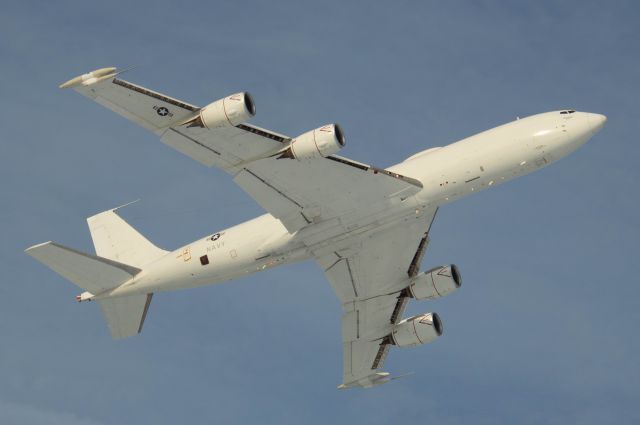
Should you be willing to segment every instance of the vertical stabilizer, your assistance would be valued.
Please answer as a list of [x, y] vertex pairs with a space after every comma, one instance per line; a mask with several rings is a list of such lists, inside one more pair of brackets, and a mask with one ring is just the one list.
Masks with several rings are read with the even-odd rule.
[[117, 213], [118, 207], [98, 214], [88, 218], [87, 220], [96, 252], [98, 256], [128, 264], [141, 268], [145, 265], [163, 256], [169, 252], [159, 248], [152, 243], [121, 218]]

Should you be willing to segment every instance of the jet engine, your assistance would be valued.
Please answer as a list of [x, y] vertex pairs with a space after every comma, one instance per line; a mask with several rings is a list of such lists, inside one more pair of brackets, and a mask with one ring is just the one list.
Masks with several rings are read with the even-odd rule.
[[237, 93], [214, 102], [201, 109], [198, 115], [185, 123], [190, 127], [198, 127], [210, 129], [229, 126], [235, 126], [245, 121], [254, 116], [256, 111], [254, 102], [249, 93], [245, 92]]
[[439, 316], [435, 313], [428, 313], [411, 317], [403, 320], [396, 325], [390, 336], [392, 344], [403, 347], [410, 347], [424, 344], [433, 341], [443, 333], [443, 326]]
[[451, 265], [441, 266], [422, 273], [415, 277], [408, 288], [409, 295], [416, 300], [422, 300], [442, 297], [458, 289], [461, 285], [462, 280], [458, 267], [451, 263]]
[[342, 130], [338, 124], [330, 124], [305, 133], [295, 138], [287, 148], [281, 152], [279, 158], [302, 159], [311, 159], [329, 156], [339, 151], [346, 143]]

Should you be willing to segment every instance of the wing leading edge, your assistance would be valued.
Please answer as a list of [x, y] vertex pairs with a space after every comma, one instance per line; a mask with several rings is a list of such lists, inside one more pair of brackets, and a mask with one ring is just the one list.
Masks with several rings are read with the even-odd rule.
[[281, 221], [291, 233], [311, 224], [346, 216], [363, 204], [382, 209], [384, 205], [408, 198], [421, 190], [422, 184], [414, 179], [335, 155], [327, 157], [304, 160], [282, 158], [277, 160], [277, 153], [286, 148], [293, 138], [245, 123], [209, 128], [192, 124], [205, 109], [118, 78], [116, 68], [105, 68], [70, 80], [60, 87], [70, 88], [158, 135], [163, 143], [209, 167], [217, 167], [234, 176], [234, 181], [266, 210]]

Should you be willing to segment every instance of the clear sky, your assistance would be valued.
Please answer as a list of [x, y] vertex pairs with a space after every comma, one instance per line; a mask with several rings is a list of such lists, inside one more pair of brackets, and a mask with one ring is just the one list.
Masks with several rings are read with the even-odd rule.
[[[313, 1], [269, 2], [237, 0], [232, 2], [155, 1], [4, 2], [0, 14], [0, 191], [2, 195], [0, 261], [0, 423], [34, 425], [391, 423], [488, 424], [638, 423], [640, 395], [640, 291], [637, 278], [639, 149], [640, 6], [634, 1], [591, 2], [396, 1], [392, 2]], [[318, 267], [311, 262], [283, 268], [222, 285], [155, 296], [142, 335], [122, 342], [111, 341], [97, 305], [73, 302], [78, 289], [23, 253], [27, 246], [49, 240], [92, 252], [85, 217], [138, 198], [142, 201], [122, 211], [125, 218], [157, 244], [170, 249], [262, 213], [261, 209], [221, 171], [208, 169], [161, 144], [154, 136], [70, 91], [58, 90], [60, 82], [98, 67], [139, 65], [124, 78], [200, 106], [240, 90], [251, 91], [259, 108], [253, 123], [293, 136], [329, 122], [340, 122], [348, 138], [344, 156], [387, 167], [418, 151], [446, 144], [525, 115], [566, 108], [607, 114], [607, 126], [579, 151], [546, 169], [442, 208], [437, 218], [423, 268], [455, 261], [465, 277], [461, 291], [432, 303], [411, 303], [407, 313], [438, 311], [446, 332], [436, 343], [412, 349], [392, 349], [385, 369], [415, 375], [371, 390], [336, 391], [341, 379], [340, 305]]]

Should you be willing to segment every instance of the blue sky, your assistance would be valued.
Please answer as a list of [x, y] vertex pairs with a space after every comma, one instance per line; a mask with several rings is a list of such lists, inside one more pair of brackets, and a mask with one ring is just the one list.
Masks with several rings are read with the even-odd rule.
[[[640, 72], [640, 8], [636, 2], [437, 2], [433, 1], [361, 2], [170, 2], [6, 2], [0, 15], [0, 129], [0, 189], [3, 196], [0, 301], [0, 423], [94, 425], [204, 423], [372, 423], [487, 423], [563, 424], [638, 423], [640, 390], [640, 343], [637, 338], [640, 298], [636, 273], [638, 246], [638, 76]], [[23, 248], [50, 239], [88, 252], [93, 249], [84, 218], [139, 197], [142, 201], [122, 211], [125, 218], [161, 247], [172, 248], [262, 213], [259, 207], [222, 172], [206, 168], [162, 145], [155, 137], [72, 92], [58, 90], [58, 83], [100, 66], [140, 66], [125, 78], [201, 106], [240, 89], [252, 92], [259, 111], [252, 122], [292, 136], [336, 120], [347, 133], [346, 157], [387, 167], [418, 151], [448, 143], [525, 115], [568, 107], [608, 115], [606, 128], [580, 150], [552, 167], [442, 208], [433, 228], [432, 242], [422, 267], [455, 261], [466, 279], [460, 292], [429, 304], [412, 302], [407, 313], [438, 311], [445, 324], [445, 335], [433, 344], [410, 350], [393, 349], [385, 366], [390, 372], [416, 372], [412, 377], [367, 391], [336, 391], [341, 376], [340, 305], [318, 267], [311, 262], [273, 270], [223, 285], [155, 296], [142, 335], [125, 341], [112, 342], [96, 305], [74, 303], [77, 288], [23, 254]]]

